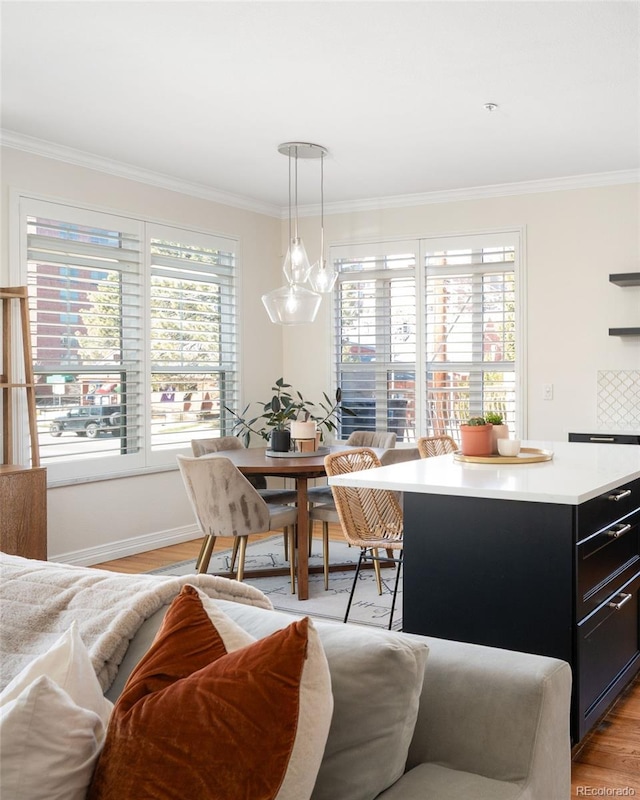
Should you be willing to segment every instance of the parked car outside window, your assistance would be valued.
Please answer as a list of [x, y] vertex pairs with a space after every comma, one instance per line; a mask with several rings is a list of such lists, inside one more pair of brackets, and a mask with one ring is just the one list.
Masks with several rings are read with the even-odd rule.
[[93, 439], [101, 432], [110, 433], [114, 436], [120, 436], [122, 422], [121, 409], [120, 405], [105, 405], [103, 406], [81, 406], [72, 409], [65, 414], [54, 419], [50, 425], [50, 434], [55, 437], [61, 436], [64, 431], [73, 431], [78, 436], [86, 436]]

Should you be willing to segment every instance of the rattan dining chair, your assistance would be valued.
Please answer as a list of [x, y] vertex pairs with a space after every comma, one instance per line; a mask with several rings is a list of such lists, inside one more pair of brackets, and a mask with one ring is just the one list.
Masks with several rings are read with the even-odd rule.
[[[322, 537], [324, 572], [324, 582], [325, 590], [328, 590], [328, 569], [329, 557], [328, 552], [329, 546], [328, 527], [329, 523], [338, 523], [339, 519], [331, 488], [327, 485], [322, 485], [308, 488], [309, 520], [309, 534], [310, 552], [312, 544], [313, 520], [320, 521], [322, 525]], [[386, 453], [396, 453], [395, 448], [397, 437], [396, 433], [385, 431], [353, 431], [347, 439], [346, 444], [351, 446], [385, 448], [385, 454], [380, 458], [384, 465]]]
[[[196, 564], [196, 572], [201, 573], [207, 572], [216, 537], [235, 537], [230, 565], [233, 572], [237, 553], [238, 561], [237, 580], [243, 581], [247, 540], [251, 534], [287, 529], [290, 553], [295, 554], [294, 534], [298, 508], [286, 505], [277, 506], [267, 504], [257, 491], [233, 463], [226, 457], [206, 458], [190, 457], [178, 455], [177, 459], [185, 486], [200, 529], [204, 538]], [[290, 558], [291, 593], [295, 593], [295, 557]]]
[[421, 458], [425, 458], [443, 455], [457, 451], [459, 446], [451, 436], [445, 435], [438, 435], [440, 436], [424, 437], [418, 438], [417, 443], [418, 450]]
[[[388, 628], [392, 625], [402, 562], [403, 544], [403, 517], [401, 507], [393, 491], [388, 490], [332, 485], [332, 490], [342, 530], [348, 544], [361, 548], [344, 620], [347, 622], [362, 563], [371, 560], [375, 569], [379, 595], [382, 591], [380, 564], [390, 562], [397, 566]], [[331, 454], [325, 457], [325, 468], [328, 476], [334, 476], [382, 466], [380, 461], [373, 451], [366, 448], [355, 448]], [[380, 555], [379, 550], [385, 550], [386, 556]]]

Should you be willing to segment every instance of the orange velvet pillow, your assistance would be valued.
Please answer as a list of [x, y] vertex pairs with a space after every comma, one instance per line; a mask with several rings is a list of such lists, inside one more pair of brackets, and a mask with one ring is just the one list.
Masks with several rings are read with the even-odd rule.
[[170, 607], [153, 645], [132, 673], [112, 713], [105, 743], [86, 800], [123, 800], [162, 799], [227, 800], [300, 800], [311, 795], [328, 733], [332, 708], [330, 681], [326, 659], [311, 621], [307, 618], [230, 653], [204, 608], [198, 590], [186, 585]]

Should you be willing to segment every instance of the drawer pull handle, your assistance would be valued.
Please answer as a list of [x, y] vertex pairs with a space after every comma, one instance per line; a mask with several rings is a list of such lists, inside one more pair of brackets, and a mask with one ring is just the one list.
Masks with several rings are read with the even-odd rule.
[[605, 442], [614, 443], [615, 441], [615, 437], [601, 437], [591, 436], [589, 440], [592, 442]]
[[631, 524], [619, 523], [618, 528], [613, 528], [607, 531], [607, 535], [612, 538], [618, 538], [628, 532], [632, 528]]
[[623, 594], [619, 595], [624, 599], [617, 603], [612, 601], [608, 603], [609, 607], [614, 609], [617, 611], [621, 609], [626, 603], [630, 601], [634, 594], [628, 593], [630, 594]]
[[631, 495], [631, 489], [627, 489], [615, 494], [609, 495], [608, 499], [617, 502]]

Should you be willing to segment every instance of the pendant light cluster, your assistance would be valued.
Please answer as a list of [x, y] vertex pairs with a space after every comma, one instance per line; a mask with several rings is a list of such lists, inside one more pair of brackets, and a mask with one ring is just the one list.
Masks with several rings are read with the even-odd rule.
[[[315, 320], [322, 298], [322, 294], [331, 292], [337, 276], [331, 264], [327, 263], [324, 250], [324, 159], [328, 150], [320, 145], [301, 142], [289, 142], [279, 145], [278, 151], [289, 158], [289, 203], [288, 207], [289, 243], [283, 267], [286, 284], [262, 296], [262, 301], [272, 322], [285, 325], [291, 325], [309, 323]], [[308, 258], [304, 244], [298, 233], [298, 189], [297, 171], [299, 158], [312, 159], [320, 159], [321, 231], [320, 257], [312, 266]]]

